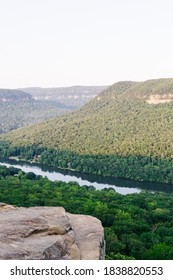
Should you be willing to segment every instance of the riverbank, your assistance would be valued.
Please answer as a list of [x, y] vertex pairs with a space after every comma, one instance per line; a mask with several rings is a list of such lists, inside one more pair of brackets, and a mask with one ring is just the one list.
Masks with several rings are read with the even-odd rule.
[[19, 160], [14, 159], [0, 159], [0, 165], [4, 165], [8, 167], [11, 166], [19, 168], [25, 172], [32, 172], [36, 174], [36, 175], [40, 175], [47, 178], [52, 181], [58, 181], [56, 180], [67, 182], [73, 181], [77, 182], [81, 186], [92, 186], [99, 190], [106, 188], [113, 188], [117, 193], [123, 194], [138, 193], [142, 191], [157, 192], [173, 193], [173, 185], [164, 184], [156, 183], [140, 182], [131, 180], [114, 178], [110, 177], [105, 177], [96, 175], [86, 174], [69, 170], [52, 167], [38, 163], [34, 162], [28, 162], [18, 159]]

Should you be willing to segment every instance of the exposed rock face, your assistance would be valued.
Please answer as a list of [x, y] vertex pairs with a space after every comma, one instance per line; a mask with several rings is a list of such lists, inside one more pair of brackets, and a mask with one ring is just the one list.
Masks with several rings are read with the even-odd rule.
[[83, 215], [75, 215], [67, 213], [62, 207], [42, 207], [20, 208], [0, 203], [0, 259], [38, 259], [81, 260], [98, 260], [104, 258], [104, 235], [103, 228], [100, 221], [94, 217]]
[[169, 93], [167, 94], [160, 94], [159, 96], [159, 94], [148, 96], [150, 97], [146, 100], [148, 104], [158, 104], [165, 103], [169, 103], [173, 101], [173, 93]]

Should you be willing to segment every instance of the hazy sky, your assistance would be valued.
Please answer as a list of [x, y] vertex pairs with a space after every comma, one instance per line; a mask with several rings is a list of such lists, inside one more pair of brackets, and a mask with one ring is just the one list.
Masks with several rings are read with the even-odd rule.
[[165, 77], [173, 77], [173, 0], [0, 0], [0, 88], [13, 88], [31, 86], [54, 87], [59, 86], [82, 85], [108, 85], [121, 80], [142, 80]]

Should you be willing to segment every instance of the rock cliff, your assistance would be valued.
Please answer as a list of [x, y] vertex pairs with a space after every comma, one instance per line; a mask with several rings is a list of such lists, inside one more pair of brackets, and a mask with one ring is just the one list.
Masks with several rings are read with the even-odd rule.
[[0, 259], [47, 259], [70, 260], [98, 260], [104, 258], [104, 232], [100, 221], [94, 217], [83, 215], [76, 215], [68, 213], [61, 207], [41, 207], [21, 208], [0, 203]]

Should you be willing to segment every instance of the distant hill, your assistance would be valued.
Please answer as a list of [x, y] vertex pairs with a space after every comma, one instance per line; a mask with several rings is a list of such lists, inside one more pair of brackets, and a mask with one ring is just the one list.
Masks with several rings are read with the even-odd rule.
[[32, 98], [32, 96], [28, 93], [25, 92], [21, 90], [4, 89], [0, 89], [0, 102], [4, 102], [20, 100], [31, 100]]
[[73, 107], [74, 108], [78, 108], [80, 107], [93, 98], [106, 88], [108, 86], [71, 86], [69, 87], [48, 88], [33, 87], [27, 88], [23, 88], [22, 90], [32, 95], [33, 99], [38, 100], [47, 100], [64, 104], [64, 105]]
[[27, 125], [32, 124], [67, 113], [79, 107], [86, 102], [96, 96], [97, 92], [103, 88], [101, 87], [70, 87], [68, 88], [58, 88], [52, 89], [34, 88], [30, 88], [22, 90], [0, 89], [0, 133], [6, 133], [10, 131]]
[[54, 117], [68, 112], [72, 110], [72, 108], [57, 102], [54, 104], [53, 102], [45, 101], [38, 101], [33, 99], [31, 95], [20, 90], [0, 89], [0, 134], [5, 133], [18, 128], [24, 126], [42, 121], [46, 119]]
[[[157, 175], [164, 177], [160, 181], [168, 181], [173, 183], [173, 176], [171, 168], [161, 170], [162, 160], [172, 161], [173, 157], [173, 79], [160, 79], [141, 82], [119, 82], [108, 88], [96, 97], [79, 109], [64, 116], [58, 117], [30, 127], [16, 130], [2, 138], [9, 141], [14, 145], [19, 146], [36, 146], [49, 148], [58, 151], [67, 156], [62, 156], [64, 162], [57, 158], [57, 165], [65, 167], [70, 167], [81, 171], [114, 176], [130, 178], [135, 178], [131, 174], [135, 172], [135, 168], [140, 172], [135, 179], [146, 180], [153, 180], [157, 181]], [[110, 158], [115, 156], [121, 159], [116, 165], [116, 160]], [[151, 178], [145, 177], [145, 171], [148, 175], [154, 172]], [[75, 156], [81, 156], [78, 163], [76, 161]], [[116, 169], [123, 171], [117, 173]], [[85, 157], [90, 157], [90, 165], [88, 158]], [[83, 164], [81, 161], [83, 156]]]

